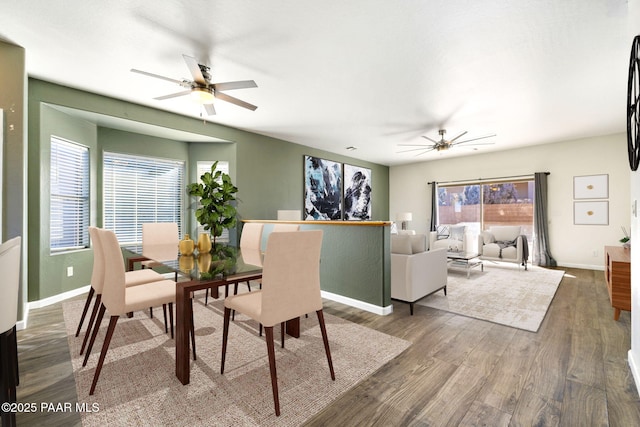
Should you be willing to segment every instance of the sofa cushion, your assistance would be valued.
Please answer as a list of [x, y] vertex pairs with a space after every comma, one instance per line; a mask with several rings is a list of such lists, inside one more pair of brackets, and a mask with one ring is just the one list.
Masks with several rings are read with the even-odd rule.
[[439, 225], [437, 228], [437, 240], [448, 239], [450, 234], [450, 232], [449, 225]]
[[411, 235], [391, 235], [391, 253], [410, 255], [413, 253], [412, 248]]
[[423, 234], [418, 234], [416, 235], [412, 235], [408, 237], [410, 237], [411, 245], [411, 249], [413, 254], [424, 252], [427, 250], [426, 236]]

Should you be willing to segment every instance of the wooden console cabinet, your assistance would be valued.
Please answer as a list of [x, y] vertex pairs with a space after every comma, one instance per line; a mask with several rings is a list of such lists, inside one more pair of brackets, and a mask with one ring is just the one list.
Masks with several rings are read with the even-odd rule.
[[617, 322], [619, 318], [621, 310], [631, 311], [631, 291], [630, 280], [631, 274], [630, 249], [616, 246], [605, 246], [605, 277], [611, 304], [614, 309], [614, 318]]

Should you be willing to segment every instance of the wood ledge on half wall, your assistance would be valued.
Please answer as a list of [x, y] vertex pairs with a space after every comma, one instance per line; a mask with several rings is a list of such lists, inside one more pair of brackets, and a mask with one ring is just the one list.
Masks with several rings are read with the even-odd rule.
[[271, 223], [275, 224], [280, 223], [292, 224], [319, 225], [353, 226], [376, 226], [378, 227], [391, 226], [391, 221], [360, 221], [322, 220], [305, 221], [301, 220], [242, 220], [242, 222], [247, 223]]

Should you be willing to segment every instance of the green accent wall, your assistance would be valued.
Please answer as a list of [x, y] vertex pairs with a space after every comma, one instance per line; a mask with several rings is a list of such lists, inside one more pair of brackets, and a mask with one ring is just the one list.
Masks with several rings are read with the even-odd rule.
[[[51, 256], [48, 247], [49, 233], [48, 146], [51, 133], [89, 146], [91, 154], [92, 224], [102, 226], [101, 162], [103, 150], [166, 158], [184, 159], [187, 163], [187, 182], [197, 179], [195, 169], [197, 160], [225, 160], [230, 162], [230, 174], [239, 190], [237, 195], [239, 219], [275, 219], [278, 209], [303, 209], [303, 155], [310, 155], [372, 169], [372, 220], [389, 220], [389, 168], [384, 166], [220, 125], [74, 89], [35, 79], [29, 79], [29, 124], [28, 128], [29, 154], [28, 160], [29, 264], [34, 267], [29, 269], [29, 302], [42, 299], [89, 284], [92, 265], [92, 251], [86, 250]], [[57, 106], [100, 114], [222, 139], [231, 142], [225, 143], [207, 143], [166, 139], [103, 127], [59, 110]], [[196, 230], [190, 205], [192, 200], [185, 198], [185, 230]], [[74, 277], [66, 277], [66, 266], [74, 266]], [[333, 241], [327, 244], [341, 246], [341, 241]]]

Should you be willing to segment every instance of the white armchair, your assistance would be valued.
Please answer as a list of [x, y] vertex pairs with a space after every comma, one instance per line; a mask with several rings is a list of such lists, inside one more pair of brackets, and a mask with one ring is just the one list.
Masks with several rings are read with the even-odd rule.
[[391, 235], [391, 298], [410, 303], [410, 314], [413, 315], [413, 305], [415, 301], [443, 289], [446, 296], [447, 276], [447, 264], [446, 251], [441, 249], [426, 251], [426, 235]]
[[429, 248], [430, 250], [442, 248], [447, 251], [464, 252], [475, 247], [473, 233], [464, 225], [459, 224], [455, 225], [449, 225], [439, 226], [445, 231], [433, 231], [429, 233]]
[[481, 233], [478, 239], [478, 251], [480, 258], [485, 260], [513, 262], [522, 265], [527, 269], [528, 251], [526, 237], [522, 235], [521, 226], [493, 226]]

